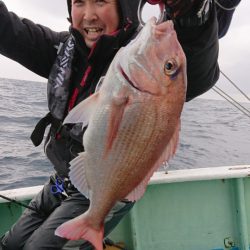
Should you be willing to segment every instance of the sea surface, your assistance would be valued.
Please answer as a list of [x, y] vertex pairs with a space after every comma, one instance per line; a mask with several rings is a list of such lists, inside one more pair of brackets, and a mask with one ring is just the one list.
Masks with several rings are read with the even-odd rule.
[[[49, 161], [47, 160], [43, 150], [43, 145], [35, 148], [29, 138], [37, 122], [48, 112], [46, 95], [47, 89], [46, 83], [4, 79], [0, 79], [0, 190], [39, 185], [43, 184], [53, 172], [53, 168]], [[246, 116], [226, 101], [201, 99], [198, 98], [186, 104], [182, 115], [182, 127], [180, 137], [180, 143], [176, 155], [169, 163], [170, 169], [179, 169], [213, 167], [250, 164], [250, 118]], [[243, 104], [250, 110], [250, 103]]]

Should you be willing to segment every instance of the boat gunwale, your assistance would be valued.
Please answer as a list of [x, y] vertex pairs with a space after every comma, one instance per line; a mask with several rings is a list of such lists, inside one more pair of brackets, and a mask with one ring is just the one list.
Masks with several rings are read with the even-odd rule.
[[[212, 180], [221, 179], [246, 178], [250, 176], [250, 165], [237, 165], [235, 166], [230, 166], [203, 168], [190, 169], [176, 170], [170, 170], [166, 172], [164, 171], [155, 172], [150, 180], [149, 185], [155, 185], [162, 184], [183, 182]], [[18, 201], [30, 200], [43, 188], [43, 184], [38, 186], [35, 186], [8, 190], [0, 191], [0, 194], [9, 198], [14, 199]], [[10, 201], [8, 201], [0, 197], [0, 203], [6, 203]]]

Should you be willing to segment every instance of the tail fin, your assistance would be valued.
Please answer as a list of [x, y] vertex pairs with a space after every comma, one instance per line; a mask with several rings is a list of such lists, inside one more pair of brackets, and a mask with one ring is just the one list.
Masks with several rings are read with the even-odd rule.
[[89, 241], [96, 249], [97, 250], [103, 250], [103, 239], [104, 229], [103, 225], [102, 225], [100, 230], [94, 229], [91, 223], [88, 219], [87, 215], [86, 213], [64, 223], [56, 229], [55, 234], [56, 235], [60, 237], [66, 238], [70, 240], [76, 240], [83, 239]]

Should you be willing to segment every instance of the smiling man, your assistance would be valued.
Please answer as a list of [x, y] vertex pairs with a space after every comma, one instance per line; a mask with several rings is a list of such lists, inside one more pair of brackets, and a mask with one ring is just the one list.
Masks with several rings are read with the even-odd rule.
[[97, 41], [101, 35], [105, 34], [109, 35], [118, 29], [119, 23], [120, 22], [118, 8], [118, 4], [117, 0], [96, 1], [88, 0], [72, 1], [72, 2], [72, 12], [71, 10], [72, 18], [72, 26], [80, 32], [84, 38], [86, 44], [90, 49]]
[[[127, 45], [138, 33], [138, 23], [137, 12], [139, 0], [67, 0], [69, 13], [70, 29], [66, 32], [55, 32], [46, 27], [36, 24], [26, 18], [19, 18], [14, 12], [9, 12], [3, 1], [0, 0], [0, 53], [5, 56], [16, 61], [35, 73], [48, 79], [48, 104], [49, 112], [37, 125], [31, 136], [33, 142], [35, 146], [41, 145], [46, 127], [50, 124], [50, 129], [45, 141], [45, 153], [54, 168], [55, 173], [44, 186], [43, 190], [31, 201], [30, 206], [34, 209], [27, 209], [20, 218], [2, 238], [0, 242], [0, 249], [9, 250], [24, 250], [61, 249], [67, 243], [66, 239], [55, 236], [55, 229], [63, 223], [84, 213], [89, 208], [89, 200], [74, 187], [69, 179], [69, 162], [84, 150], [82, 143], [83, 132], [81, 124], [69, 125], [62, 125], [62, 121], [72, 108], [95, 92], [97, 85], [105, 75], [109, 66], [117, 52], [120, 48]], [[218, 56], [218, 21], [214, 1], [200, 0], [166, 0], [170, 11], [169, 16], [175, 19], [175, 27], [178, 37], [187, 57], [187, 75], [188, 81], [187, 100], [190, 100], [203, 93], [213, 86], [219, 77]], [[133, 207], [132, 203], [122, 201], [117, 203], [105, 220], [105, 235], [108, 235], [126, 213]], [[221, 30], [229, 25], [233, 12], [221, 10], [223, 21], [219, 26]], [[80, 248], [85, 250], [94, 248], [87, 242], [83, 242]], [[152, 4], [160, 0], [149, 0]]]

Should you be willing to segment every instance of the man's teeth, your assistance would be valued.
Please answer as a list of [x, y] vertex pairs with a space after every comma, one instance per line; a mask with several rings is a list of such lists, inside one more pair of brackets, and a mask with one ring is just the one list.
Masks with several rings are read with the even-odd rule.
[[95, 33], [93, 32], [100, 32], [103, 30], [99, 28], [87, 28], [85, 29], [87, 33], [91, 32]]

